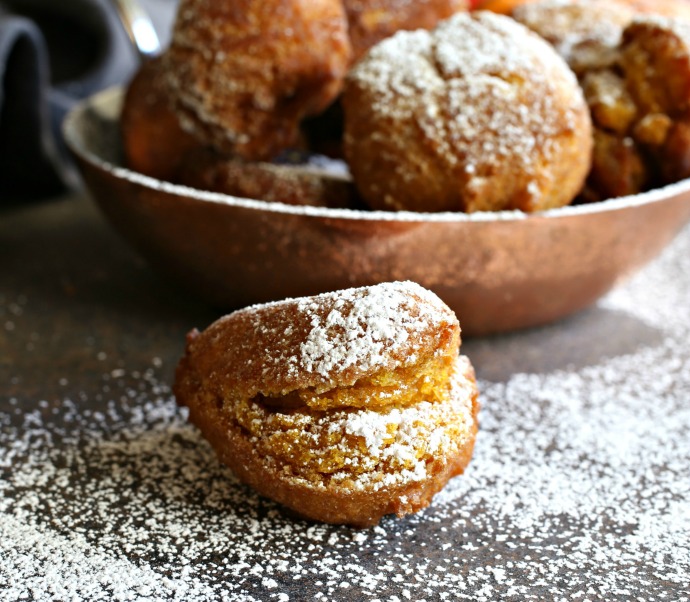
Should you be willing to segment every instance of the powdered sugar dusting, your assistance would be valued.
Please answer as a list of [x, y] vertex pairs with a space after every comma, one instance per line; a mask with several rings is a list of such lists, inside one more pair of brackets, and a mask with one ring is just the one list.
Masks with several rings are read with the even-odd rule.
[[[522, 38], [520, 31], [512, 20], [498, 17], [489, 13], [478, 12], [473, 15], [461, 14], [440, 24], [435, 33], [434, 48], [440, 71], [445, 78], [454, 77], [471, 77], [478, 74], [493, 75], [507, 80], [517, 77], [529, 80], [533, 77], [539, 77], [538, 67], [561, 69], [560, 61], [553, 53], [545, 52], [536, 62], [533, 52], [541, 46], [541, 40], [530, 37]], [[457, 40], [457, 23], [462, 23], [465, 39]]]
[[[608, 296], [595, 309], [546, 329], [463, 343], [480, 374], [483, 406], [475, 456], [464, 477], [453, 480], [425, 512], [403, 519], [385, 518], [377, 528], [360, 530], [297, 521], [235, 481], [173, 401], [168, 385], [172, 365], [168, 360], [117, 364], [106, 351], [96, 348], [104, 370], [79, 379], [67, 372], [59, 383], [39, 382], [47, 397], [35, 393], [16, 398], [0, 390], [0, 595], [5, 600], [184, 600], [247, 602], [258, 600], [475, 600], [576, 600], [585, 601], [690, 600], [690, 537], [688, 517], [690, 446], [690, 373], [688, 295], [690, 288], [690, 230], [686, 230], [657, 262]], [[0, 323], [14, 323], [2, 332], [3, 349], [25, 349], [40, 302], [30, 294], [0, 292]], [[21, 377], [10, 364], [0, 362], [1, 382], [12, 383]]]
[[[589, 129], [589, 115], [574, 74], [546, 42], [511, 19], [482, 11], [475, 13], [458, 13], [431, 31], [399, 32], [373, 48], [351, 71], [344, 94], [345, 120], [345, 152], [361, 193], [373, 206], [424, 211], [454, 209], [472, 211], [487, 209], [484, 199], [495, 195], [502, 200], [494, 208], [512, 207], [527, 194], [526, 206], [542, 207], [542, 193], [555, 190], [548, 180], [551, 162], [564, 160], [573, 143], [587, 153], [588, 137], [579, 135]], [[426, 203], [406, 196], [408, 188], [418, 191], [444, 185], [460, 191], [450, 200], [444, 197]], [[393, 172], [387, 179], [377, 179], [371, 158], [380, 154], [382, 163]], [[525, 181], [516, 186], [514, 174], [519, 174]]]
[[453, 459], [469, 444], [474, 434], [473, 401], [476, 392], [473, 383], [465, 376], [468, 366], [468, 358], [462, 357], [456, 361], [456, 368], [451, 379], [448, 399], [442, 402], [430, 402], [424, 399], [402, 408], [387, 408], [382, 410], [346, 409], [315, 413], [297, 409], [288, 413], [273, 412], [252, 401], [237, 403], [224, 411], [235, 413], [233, 417], [245, 430], [253, 445], [254, 452], [266, 466], [283, 474], [286, 478], [313, 488], [341, 488], [345, 491], [377, 491], [382, 488], [420, 481], [428, 477], [427, 464], [438, 458]]
[[[524, 33], [510, 20], [482, 13], [473, 15], [459, 14], [441, 24], [433, 31], [400, 32], [371, 51], [369, 59], [359, 64], [353, 75], [362, 85], [370, 89], [375, 111], [391, 115], [399, 122], [409, 120], [417, 113], [421, 97], [426, 108], [426, 119], [420, 120], [424, 131], [441, 149], [439, 155], [451, 161], [459, 149], [472, 155], [467, 161], [473, 171], [480, 165], [494, 164], [508, 157], [515, 157], [526, 162], [536, 147], [544, 146], [544, 140], [559, 134], [563, 129], [561, 111], [570, 127], [574, 127], [581, 98], [576, 97], [571, 107], [553, 105], [553, 85], [555, 72], [577, 90], [575, 78], [543, 41], [534, 36], [520, 36]], [[530, 82], [529, 88], [542, 90], [540, 98], [535, 98], [535, 107], [523, 105], [524, 111], [506, 109], [514, 106], [518, 82]]]
[[[533, 215], [517, 210], [476, 212], [470, 214], [454, 211], [431, 213], [422, 213], [410, 211], [377, 211], [292, 205], [236, 197], [229, 195], [199, 190], [155, 179], [138, 173], [121, 166], [121, 158], [118, 154], [119, 127], [118, 118], [123, 94], [120, 89], [108, 89], [96, 95], [81, 105], [67, 117], [65, 124], [65, 137], [72, 150], [90, 165], [138, 188], [165, 194], [169, 205], [165, 210], [169, 210], [179, 202], [191, 200], [218, 206], [226, 206], [228, 213], [239, 209], [255, 211], [278, 218], [279, 215], [299, 215], [312, 220], [319, 220], [324, 218], [339, 219], [360, 223], [378, 222], [387, 223], [453, 223], [518, 222], [547, 216], [552, 219], [595, 214], [667, 201], [671, 196], [686, 193], [690, 188], [690, 179], [682, 180], [676, 183], [635, 195], [625, 196], [594, 203], [568, 206], [549, 210]], [[80, 128], [84, 128], [88, 135], [84, 136]]]
[[[431, 325], [445, 323], [451, 319], [450, 311], [434, 294], [412, 282], [401, 283], [385, 283], [364, 289], [354, 289], [337, 293], [337, 300], [328, 314], [322, 317], [318, 312], [321, 302], [307, 298], [298, 302], [298, 309], [311, 316], [311, 330], [306, 340], [301, 346], [300, 364], [307, 372], [316, 372], [327, 378], [335, 369], [343, 370], [355, 365], [364, 372], [387, 365], [391, 356], [400, 355], [403, 348], [414, 348], [414, 338], [428, 331]], [[417, 359], [413, 353], [407, 357], [407, 363], [414, 363]]]
[[[438, 420], [442, 416], [455, 415], [455, 419], [451, 421], [468, 426], [472, 425], [470, 385], [455, 373], [448, 406], [444, 408], [425, 401], [403, 409], [394, 409], [384, 413], [365, 410], [349, 414], [344, 421], [344, 432], [364, 438], [367, 450], [372, 456], [384, 459], [392, 458], [404, 464], [412, 462], [415, 466], [415, 473], [420, 473], [422, 479], [426, 474], [424, 463], [419, 461], [415, 448], [421, 441], [425, 441], [425, 453], [435, 455], [447, 455], [451, 449], [463, 445], [464, 440], [448, 438], [447, 425]], [[395, 433], [393, 438], [390, 433]]]

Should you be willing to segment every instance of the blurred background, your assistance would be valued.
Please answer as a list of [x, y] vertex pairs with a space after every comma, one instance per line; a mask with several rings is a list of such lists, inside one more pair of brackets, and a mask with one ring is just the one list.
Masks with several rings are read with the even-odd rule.
[[[0, 0], [0, 204], [4, 205], [56, 196], [77, 182], [62, 142], [60, 128], [65, 114], [80, 100], [103, 88], [128, 82], [140, 60], [123, 26], [114, 0]], [[150, 19], [161, 44], [166, 45], [178, 0], [137, 0]]]

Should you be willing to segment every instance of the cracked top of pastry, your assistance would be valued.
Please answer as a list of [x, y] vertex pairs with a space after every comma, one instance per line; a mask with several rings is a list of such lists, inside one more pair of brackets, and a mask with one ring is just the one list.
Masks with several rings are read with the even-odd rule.
[[[420, 391], [430, 393], [438, 388], [436, 380], [448, 380], [460, 342], [460, 328], [454, 313], [434, 294], [412, 282], [394, 282], [253, 306], [233, 313], [215, 323], [201, 335], [194, 333], [189, 336], [187, 356], [194, 364], [189, 366], [195, 373], [205, 375], [206, 387], [221, 399], [247, 399], [260, 397], [263, 404], [281, 407], [309, 407], [321, 409], [340, 407], [380, 407], [412, 404]], [[299, 390], [298, 397], [289, 395]]]
[[343, 97], [345, 116], [344, 150], [360, 194], [373, 208], [420, 211], [472, 211], [514, 209], [529, 211], [561, 206], [571, 201], [583, 183], [591, 150], [591, 126], [588, 110], [574, 74], [549, 44], [514, 20], [487, 12], [459, 13], [432, 31], [400, 32], [375, 46], [348, 75]]

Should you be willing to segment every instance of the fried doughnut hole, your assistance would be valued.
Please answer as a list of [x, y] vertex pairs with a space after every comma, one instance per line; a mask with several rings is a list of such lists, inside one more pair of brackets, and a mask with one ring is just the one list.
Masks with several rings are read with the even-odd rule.
[[351, 52], [344, 9], [340, 0], [237, 0], [233, 2], [219, 2], [215, 0], [181, 0], [170, 47], [163, 57], [174, 106], [186, 127], [224, 154], [250, 160], [270, 160], [283, 150], [297, 145], [300, 136], [299, 125], [304, 118], [320, 113], [338, 96], [351, 58]]
[[191, 421], [199, 427], [219, 455], [239, 479], [308, 519], [362, 526], [375, 525], [386, 513], [407, 514], [423, 509], [450, 478], [462, 472], [471, 458], [477, 427], [477, 392], [473, 370], [467, 359], [458, 355], [459, 325], [452, 311], [430, 292], [410, 282], [390, 283], [250, 307], [224, 317], [202, 333], [192, 332], [176, 374], [175, 393], [179, 403], [189, 407]]
[[423, 211], [477, 211], [518, 209], [529, 212], [568, 205], [581, 188], [590, 165], [592, 138], [589, 112], [574, 74], [549, 44], [513, 20], [490, 12], [458, 13], [431, 31], [400, 32], [375, 46], [350, 72], [343, 95], [345, 115], [344, 151], [362, 199], [375, 209]]

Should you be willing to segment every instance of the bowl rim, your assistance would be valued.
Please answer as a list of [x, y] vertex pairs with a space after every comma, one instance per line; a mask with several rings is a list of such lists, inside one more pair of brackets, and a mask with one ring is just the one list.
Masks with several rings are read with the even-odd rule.
[[271, 202], [255, 199], [238, 197], [222, 193], [201, 190], [160, 180], [134, 171], [106, 160], [85, 147], [75, 125], [89, 109], [103, 107], [109, 104], [119, 112], [120, 107], [116, 104], [124, 97], [124, 87], [114, 86], [100, 91], [77, 103], [66, 116], [62, 125], [63, 136], [68, 147], [77, 156], [95, 167], [131, 184], [179, 197], [210, 203], [264, 212], [295, 215], [306, 217], [373, 222], [474, 223], [521, 221], [531, 221], [543, 219], [555, 219], [613, 212], [669, 200], [690, 191], [690, 178], [645, 192], [586, 204], [568, 206], [532, 213], [525, 213], [519, 210], [468, 213], [458, 212], [444, 212], [430, 213], [406, 211], [390, 211], [319, 207]]

